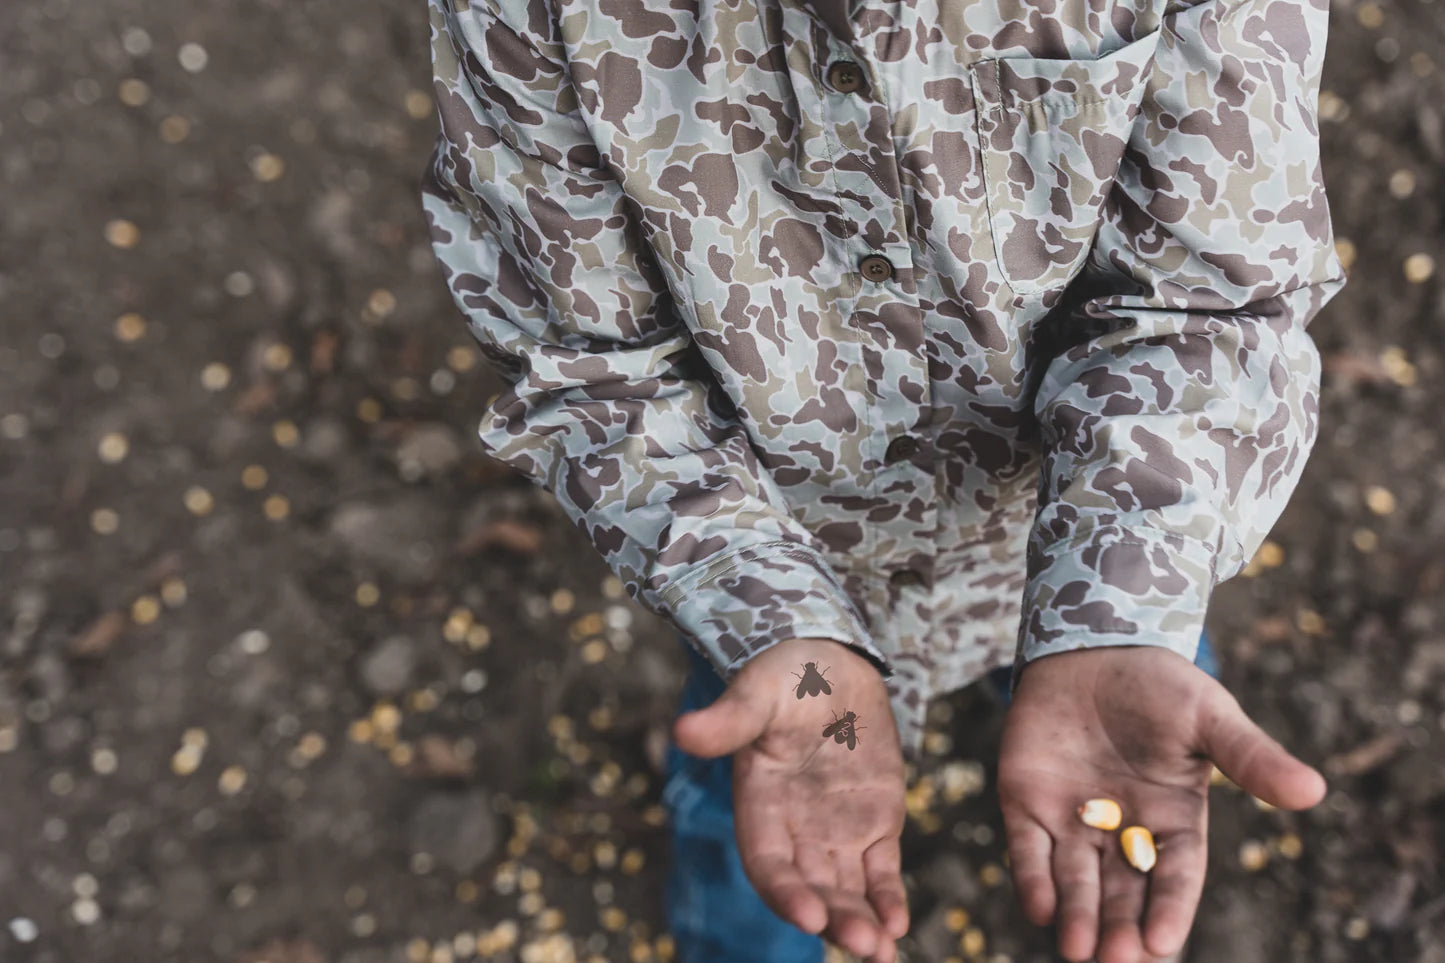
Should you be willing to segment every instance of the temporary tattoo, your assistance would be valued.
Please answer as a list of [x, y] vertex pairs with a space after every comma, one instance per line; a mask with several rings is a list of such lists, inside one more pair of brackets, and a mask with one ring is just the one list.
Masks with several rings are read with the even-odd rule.
[[819, 672], [816, 662], [807, 662], [804, 666], [804, 673], [800, 676], [794, 672], [800, 679], [795, 691], [797, 699], [801, 700], [805, 694], [816, 696], [820, 694], [832, 694], [831, 686], [822, 673], [827, 671], [827, 667]]
[[834, 712], [834, 721], [824, 728], [822, 735], [824, 739], [832, 736], [835, 742], [841, 744], [846, 743], [849, 750], [855, 749], [858, 742], [857, 730], [867, 728], [856, 724], [858, 720], [856, 713], [845, 709], [844, 714], [840, 719]]

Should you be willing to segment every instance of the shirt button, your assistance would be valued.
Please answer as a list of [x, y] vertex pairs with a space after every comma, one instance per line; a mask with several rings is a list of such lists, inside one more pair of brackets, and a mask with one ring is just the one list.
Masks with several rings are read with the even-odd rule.
[[860, 89], [863, 81], [862, 72], [856, 63], [849, 61], [836, 61], [828, 67], [827, 78], [830, 85], [836, 90], [843, 93], [851, 93]]
[[892, 279], [895, 270], [888, 259], [879, 254], [872, 254], [863, 258], [860, 262], [860, 270], [867, 279], [874, 282], [882, 282]]
[[909, 568], [900, 570], [893, 573], [890, 577], [890, 583], [896, 587], [915, 586], [923, 583], [924, 579], [922, 574], [918, 570]]
[[919, 441], [912, 435], [902, 435], [893, 439], [887, 447], [884, 457], [885, 463], [892, 464], [910, 458], [919, 449]]

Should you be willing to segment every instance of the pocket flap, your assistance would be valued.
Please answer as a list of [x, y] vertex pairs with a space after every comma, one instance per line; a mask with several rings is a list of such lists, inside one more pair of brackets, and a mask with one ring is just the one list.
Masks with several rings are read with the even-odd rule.
[[1064, 101], [1081, 104], [1124, 98], [1138, 103], [1143, 93], [1143, 78], [1160, 43], [1161, 32], [1157, 30], [1110, 52], [1088, 59], [1017, 57], [981, 60], [973, 64], [978, 94], [983, 104], [992, 107], [1017, 108], [1034, 101]]
[[1113, 184], [1145, 92], [1145, 80], [1162, 35], [1157, 31], [1089, 60], [1017, 57], [980, 60], [971, 65], [983, 175], [998, 268], [1015, 295], [1038, 295], [1063, 287], [1081, 271], [1098, 226], [1103, 201]]

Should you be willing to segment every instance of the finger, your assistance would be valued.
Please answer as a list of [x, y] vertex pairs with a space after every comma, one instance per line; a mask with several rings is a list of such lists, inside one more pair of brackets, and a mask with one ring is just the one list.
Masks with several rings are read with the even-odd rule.
[[747, 873], [761, 899], [780, 917], [808, 933], [820, 934], [829, 921], [829, 909], [815, 888], [806, 881], [792, 861], [775, 854], [755, 858]]
[[1327, 789], [1324, 778], [1318, 771], [1296, 758], [1250, 719], [1234, 697], [1221, 688], [1219, 697], [1208, 701], [1200, 728], [1204, 751], [1227, 777], [1246, 792], [1279, 808], [1291, 810], [1307, 809], [1322, 801]]
[[765, 696], [751, 681], [734, 681], [711, 706], [679, 715], [673, 726], [673, 740], [684, 753], [701, 758], [711, 758], [732, 754], [756, 740], [766, 729], [772, 717], [776, 702]]
[[1054, 840], [1043, 827], [1025, 817], [1010, 818], [1005, 814], [1008, 860], [1020, 901], [1029, 920], [1036, 926], [1047, 926], [1054, 916], [1057, 899], [1050, 863]]
[[867, 899], [865, 873], [862, 854], [851, 849], [833, 851], [832, 856], [841, 894], [839, 905], [840, 912], [858, 921], [847, 925], [854, 940], [865, 940], [869, 945], [868, 951], [853, 950], [861, 955], [877, 952], [880, 944], [889, 941], [880, 916]]
[[885, 937], [880, 939], [872, 956], [868, 957], [868, 963], [896, 963], [897, 957], [897, 946], [894, 940]]
[[1097, 958], [1100, 963], [1138, 963], [1143, 952], [1143, 945], [1139, 927], [1143, 912], [1148, 881], [1147, 877], [1127, 863], [1119, 849], [1111, 847], [1105, 851], [1101, 863], [1101, 927]]
[[1092, 956], [1096, 947], [1100, 898], [1100, 853], [1093, 845], [1076, 840], [1056, 840], [1052, 861], [1054, 879], [1059, 901], [1057, 917], [1059, 953], [1074, 963], [1081, 963]]
[[1159, 840], [1157, 863], [1149, 877], [1147, 914], [1144, 932], [1144, 941], [1148, 952], [1156, 956], [1165, 957], [1177, 952], [1182, 948], [1190, 930], [1202, 892], [1207, 867], [1207, 851], [1205, 830], [1202, 826], [1199, 831], [1188, 830], [1170, 834]]
[[[739, 854], [746, 874], [763, 900], [782, 918], [788, 920], [806, 932], [819, 934], [827, 923], [828, 911], [824, 900], [809, 881], [804, 878], [796, 863], [794, 841], [778, 808], [778, 801], [765, 795], [747, 802], [735, 801], [734, 825]], [[739, 769], [734, 765], [734, 789], [736, 794]]]
[[878, 915], [886, 933], [894, 939], [900, 939], [907, 933], [909, 926], [909, 914], [905, 890], [901, 876], [901, 857], [899, 837], [890, 836], [875, 842], [863, 853], [863, 864], [868, 898]]
[[861, 893], [834, 887], [824, 890], [823, 895], [828, 905], [829, 917], [825, 935], [840, 946], [857, 956], [865, 957], [874, 953], [880, 941], [887, 941], [878, 918]]

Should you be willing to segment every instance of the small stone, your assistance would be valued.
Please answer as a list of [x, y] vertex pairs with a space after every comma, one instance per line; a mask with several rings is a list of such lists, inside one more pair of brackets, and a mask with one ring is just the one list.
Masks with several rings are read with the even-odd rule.
[[1379, 547], [1379, 535], [1369, 528], [1359, 527], [1352, 532], [1351, 541], [1355, 548], [1363, 553], [1372, 553]]
[[429, 853], [460, 875], [470, 874], [490, 858], [497, 845], [497, 833], [487, 793], [480, 791], [471, 791], [464, 793], [437, 793], [425, 799], [414, 812], [409, 822], [409, 838], [413, 851]]
[[388, 638], [372, 647], [363, 659], [360, 670], [363, 684], [371, 694], [378, 696], [393, 696], [402, 692], [412, 685], [417, 660], [415, 646], [411, 639], [399, 635]]
[[197, 516], [204, 516], [210, 513], [214, 507], [214, 498], [205, 488], [198, 486], [192, 486], [186, 490], [183, 497], [184, 503], [188, 511]]
[[124, 435], [116, 432], [111, 432], [102, 437], [98, 446], [98, 454], [101, 460], [110, 464], [118, 463], [124, 459], [128, 451], [128, 441]]
[[91, 759], [92, 768], [97, 774], [106, 775], [113, 774], [118, 766], [118, 760], [115, 752], [108, 748], [103, 748], [93, 751]]
[[243, 788], [247, 780], [247, 773], [243, 767], [236, 765], [232, 765], [224, 770], [221, 774], [218, 781], [218, 788], [223, 795], [234, 796]]
[[260, 629], [250, 629], [237, 636], [236, 643], [245, 654], [252, 655], [258, 655], [266, 651], [270, 645], [269, 635]]
[[268, 152], [260, 153], [249, 162], [254, 177], [261, 182], [271, 182], [280, 178], [284, 172], [285, 166], [283, 159], [279, 156]]
[[1247, 840], [1241, 844], [1239, 851], [1239, 863], [1246, 871], [1257, 872], [1261, 870], [1267, 865], [1269, 858], [1269, 852], [1267, 846], [1258, 840]]
[[140, 233], [138, 227], [132, 222], [122, 219], [116, 219], [108, 222], [105, 227], [105, 237], [108, 243], [118, 248], [125, 249], [133, 248], [139, 241]]
[[282, 419], [275, 423], [272, 430], [273, 438], [277, 445], [284, 448], [294, 447], [298, 443], [300, 436], [299, 430], [292, 420]]
[[131, 107], [141, 107], [150, 100], [150, 88], [144, 81], [138, 78], [126, 78], [119, 83], [117, 90], [117, 97], [125, 105]]
[[397, 300], [393, 293], [385, 289], [375, 289], [369, 296], [365, 311], [375, 318], [383, 318], [391, 314], [397, 306]]
[[146, 331], [147, 323], [143, 316], [137, 313], [130, 312], [117, 317], [114, 326], [114, 332], [117, 339], [127, 343], [136, 341], [143, 337]]
[[174, 145], [182, 142], [189, 136], [190, 124], [189, 119], [179, 115], [170, 115], [163, 119], [159, 128], [160, 137], [165, 143]]
[[208, 60], [208, 53], [199, 43], [190, 42], [182, 45], [178, 52], [178, 60], [183, 69], [190, 73], [198, 73], [206, 67]]
[[33, 921], [25, 917], [15, 917], [9, 921], [9, 930], [17, 942], [24, 944], [33, 942], [38, 936], [38, 928]]
[[240, 298], [249, 296], [254, 290], [255, 285], [251, 276], [245, 271], [237, 270], [229, 273], [223, 281], [223, 286], [227, 293], [234, 297]]
[[187, 586], [181, 578], [172, 576], [163, 580], [160, 590], [161, 598], [166, 605], [174, 608], [183, 604], [188, 596]]
[[1401, 199], [1409, 197], [1414, 191], [1416, 184], [1416, 178], [1413, 172], [1407, 168], [1400, 168], [1392, 173], [1388, 182], [1388, 189], [1394, 198]]
[[134, 623], [141, 625], [149, 624], [155, 621], [162, 609], [159, 601], [154, 595], [142, 595], [132, 603], [131, 614]]
[[462, 346], [453, 347], [447, 354], [447, 365], [459, 374], [468, 371], [476, 364], [476, 353], [473, 348]]
[[267, 470], [259, 464], [252, 464], [243, 469], [241, 479], [243, 486], [249, 490], [259, 490], [265, 486], [269, 477]]
[[452, 429], [444, 424], [435, 423], [420, 426], [408, 432], [396, 450], [396, 459], [399, 465], [415, 464], [423, 474], [436, 475], [443, 474], [459, 462], [461, 457], [461, 447]]
[[1396, 501], [1392, 492], [1381, 486], [1368, 486], [1364, 493], [1367, 507], [1374, 513], [1378, 515], [1388, 515], [1395, 511]]
[[205, 750], [195, 745], [185, 744], [173, 754], [171, 766], [174, 773], [182, 776], [189, 775], [195, 772], [201, 761]]
[[132, 27], [125, 30], [122, 36], [122, 46], [126, 53], [134, 57], [141, 57], [149, 53], [152, 47], [152, 42], [150, 36], [144, 29], [137, 27]]
[[231, 376], [229, 368], [224, 364], [214, 361], [203, 368], [201, 374], [201, 384], [208, 391], [222, 391], [229, 385]]
[[1412, 283], [1422, 283], [1432, 276], [1434, 269], [1434, 260], [1428, 253], [1418, 252], [1408, 256], [1403, 263], [1403, 269], [1406, 279]]

